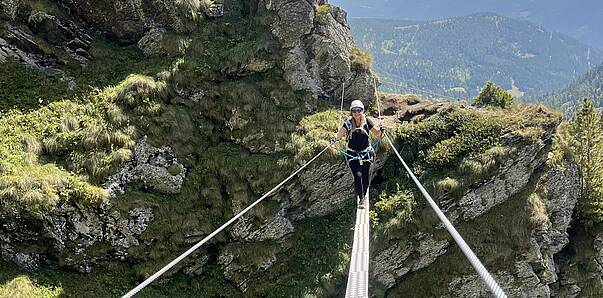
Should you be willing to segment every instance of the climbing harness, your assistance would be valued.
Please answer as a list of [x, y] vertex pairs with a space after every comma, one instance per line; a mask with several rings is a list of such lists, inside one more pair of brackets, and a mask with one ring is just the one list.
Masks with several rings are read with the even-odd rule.
[[200, 247], [211, 239], [220, 232], [254, 207], [267, 197], [273, 193], [313, 162], [327, 150], [331, 146], [326, 146], [323, 150], [275, 187], [269, 191], [256, 201], [250, 205], [227, 222], [195, 245], [158, 271], [139, 285], [124, 295], [122, 298], [128, 298], [133, 296], [168, 270], [174, 266]]
[[[350, 149], [346, 147], [342, 147], [338, 148], [339, 153], [341, 153], [345, 157], [348, 162], [355, 160], [359, 160], [361, 166], [365, 162], [373, 162], [376, 154], [377, 149], [381, 142], [378, 138], [374, 143], [369, 145], [365, 150], [359, 151], [355, 151]], [[351, 154], [347, 152], [353, 153]]]

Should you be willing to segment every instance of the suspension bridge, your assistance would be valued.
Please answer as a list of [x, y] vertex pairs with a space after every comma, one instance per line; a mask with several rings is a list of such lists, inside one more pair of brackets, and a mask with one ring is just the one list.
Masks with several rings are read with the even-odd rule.
[[[364, 204], [365, 208], [358, 208], [356, 214], [356, 221], [354, 229], [354, 235], [345, 298], [369, 297], [369, 272], [370, 256], [369, 252], [370, 228], [369, 216], [370, 208], [370, 199], [367, 194]], [[399, 153], [387, 133], [382, 134], [385, 139], [406, 171], [418, 188], [443, 225], [452, 237], [476, 272], [486, 285], [494, 297], [501, 298], [507, 298], [506, 294], [483, 265], [475, 254], [435, 202], [431, 196], [416, 177]], [[311, 159], [276, 186], [262, 196], [257, 200], [185, 252], [176, 258], [123, 296], [123, 298], [132, 297], [159, 277], [210, 240], [216, 235], [229, 226], [250, 210], [274, 193], [317, 159], [329, 149], [331, 145], [328, 145]], [[343, 111], [343, 98], [345, 90], [345, 84], [342, 90], [342, 103], [341, 108]], [[378, 99], [377, 102], [380, 121], [382, 119]]]

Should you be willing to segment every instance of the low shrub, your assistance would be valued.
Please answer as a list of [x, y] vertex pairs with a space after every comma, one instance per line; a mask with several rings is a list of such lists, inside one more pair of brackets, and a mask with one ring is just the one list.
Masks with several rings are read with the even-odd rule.
[[488, 82], [481, 91], [479, 95], [474, 99], [474, 104], [477, 106], [494, 106], [498, 107], [505, 108], [509, 107], [514, 104], [514, 100], [512, 95], [508, 93], [498, 86], [492, 82]]
[[396, 190], [393, 194], [381, 193], [378, 200], [375, 204], [374, 208], [371, 212], [371, 222], [383, 231], [384, 235], [387, 237], [393, 236], [397, 231], [408, 223], [412, 221], [414, 212], [416, 205], [416, 201], [412, 192], [401, 190], [398, 184], [396, 186]]

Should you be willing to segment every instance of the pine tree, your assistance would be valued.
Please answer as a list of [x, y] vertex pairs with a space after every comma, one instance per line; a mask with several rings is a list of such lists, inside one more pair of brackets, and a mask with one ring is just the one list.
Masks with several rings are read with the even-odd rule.
[[504, 108], [511, 106], [514, 102], [512, 95], [508, 93], [504, 90], [492, 82], [487, 82], [486, 86], [481, 90], [479, 95], [474, 99], [474, 104], [477, 106], [496, 106]]
[[577, 112], [574, 118], [567, 128], [567, 133], [564, 133], [565, 143], [569, 152], [580, 168], [580, 178], [581, 198], [579, 207], [582, 218], [588, 222], [593, 221], [599, 222], [603, 221], [603, 126], [601, 118], [598, 114], [592, 102], [588, 99], [583, 99], [582, 103]]

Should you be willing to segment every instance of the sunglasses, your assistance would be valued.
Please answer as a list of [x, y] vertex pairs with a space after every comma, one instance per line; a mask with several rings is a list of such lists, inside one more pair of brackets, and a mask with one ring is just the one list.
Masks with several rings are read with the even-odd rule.
[[360, 108], [354, 108], [350, 110], [352, 111], [350, 112], [355, 113], [360, 113], [364, 110]]

